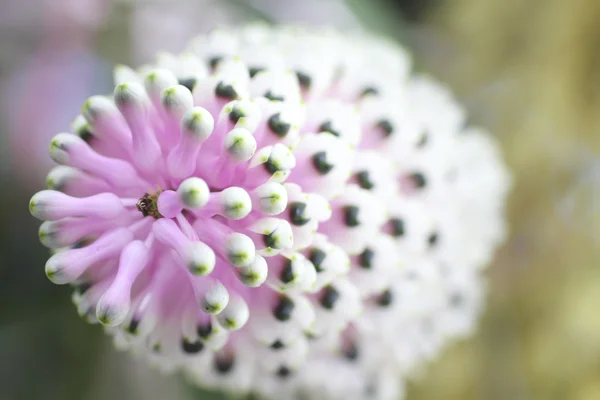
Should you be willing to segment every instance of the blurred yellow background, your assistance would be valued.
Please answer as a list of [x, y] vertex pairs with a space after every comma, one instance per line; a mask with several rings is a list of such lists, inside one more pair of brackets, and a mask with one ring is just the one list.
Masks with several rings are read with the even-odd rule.
[[489, 271], [490, 287], [487, 310], [474, 339], [453, 348], [427, 372], [425, 379], [413, 388], [412, 399], [553, 399], [600, 400], [600, 195], [600, 28], [600, 2], [592, 0], [561, 1], [477, 0], [451, 0], [428, 15], [426, 25], [441, 37], [451, 50], [441, 56], [423, 46], [425, 67], [450, 84], [471, 109], [482, 112], [474, 114], [476, 120], [492, 130], [501, 140], [507, 161], [514, 173], [515, 183], [509, 204], [510, 237]]

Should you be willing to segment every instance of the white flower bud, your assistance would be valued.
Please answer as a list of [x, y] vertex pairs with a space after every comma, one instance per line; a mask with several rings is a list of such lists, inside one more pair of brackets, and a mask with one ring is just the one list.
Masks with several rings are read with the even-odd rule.
[[82, 108], [82, 114], [88, 122], [93, 123], [97, 118], [101, 118], [105, 116], [112, 115], [117, 115], [119, 112], [113, 101], [109, 98], [105, 96], [96, 95], [90, 97], [84, 104]]
[[216, 264], [216, 259], [214, 251], [207, 245], [201, 242], [192, 242], [188, 248], [187, 253], [187, 258], [185, 261], [189, 270], [195, 275], [200, 276], [211, 274]]
[[76, 151], [77, 146], [85, 145], [85, 143], [82, 139], [75, 135], [67, 133], [59, 133], [51, 140], [49, 150], [50, 157], [59, 164], [69, 164], [70, 155], [69, 155], [71, 151]]
[[254, 260], [252, 263], [242, 267], [239, 270], [239, 278], [241, 282], [250, 287], [258, 287], [264, 283], [267, 278], [268, 274], [268, 266], [266, 260], [262, 256], [256, 255]]
[[176, 84], [163, 90], [161, 94], [161, 102], [163, 106], [168, 113], [177, 117], [181, 117], [193, 107], [193, 98], [189, 89], [182, 85]]
[[201, 107], [192, 107], [182, 116], [181, 125], [182, 132], [190, 137], [200, 141], [206, 140], [211, 134], [214, 128], [214, 119], [210, 113], [205, 109]]
[[207, 204], [210, 196], [210, 191], [205, 181], [200, 178], [193, 177], [185, 180], [180, 184], [177, 193], [181, 202], [188, 208], [193, 209], [197, 209], [202, 207]]
[[46, 184], [48, 189], [55, 190], [61, 190], [67, 184], [75, 179], [80, 176], [81, 172], [75, 168], [70, 167], [61, 165], [53, 168], [48, 174], [46, 178]]
[[284, 211], [287, 205], [288, 200], [287, 191], [281, 184], [274, 182], [268, 182], [254, 189], [253, 194], [253, 203], [257, 205], [260, 211], [268, 215], [277, 215]]
[[252, 210], [252, 203], [249, 194], [244, 189], [237, 187], [230, 187], [220, 192], [220, 202], [222, 210], [222, 214], [228, 218], [234, 220], [238, 220], [247, 216]]
[[243, 128], [237, 128], [230, 131], [224, 138], [224, 146], [227, 152], [231, 157], [231, 158], [237, 162], [242, 162], [250, 160], [255, 153], [257, 146], [256, 140], [248, 130]]
[[219, 280], [215, 280], [209, 284], [206, 291], [203, 296], [202, 303], [201, 305], [204, 311], [211, 314], [217, 314], [221, 312], [227, 305], [229, 301], [229, 294], [227, 290], [223, 284]]
[[234, 266], [241, 267], [252, 263], [255, 257], [255, 248], [254, 243], [248, 236], [235, 232], [227, 237], [226, 248], [228, 259]]
[[234, 296], [229, 302], [226, 308], [222, 312], [218, 314], [217, 319], [222, 326], [226, 329], [235, 331], [243, 327], [249, 319], [249, 309], [247, 304], [241, 296]]
[[150, 70], [146, 75], [144, 81], [144, 85], [146, 90], [150, 96], [154, 98], [156, 97], [160, 98], [164, 90], [172, 86], [177, 85], [177, 79], [174, 74], [170, 71], [166, 69], [157, 69]]
[[122, 112], [123, 108], [130, 106], [143, 108], [149, 104], [149, 99], [144, 87], [142, 84], [135, 82], [128, 82], [119, 84], [115, 87], [114, 94], [115, 103]]

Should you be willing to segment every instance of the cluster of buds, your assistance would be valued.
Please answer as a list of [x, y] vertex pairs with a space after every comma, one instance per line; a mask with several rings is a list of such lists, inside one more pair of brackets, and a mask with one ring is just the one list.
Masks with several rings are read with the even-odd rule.
[[510, 180], [494, 140], [484, 131], [465, 127], [464, 113], [446, 89], [429, 78], [410, 76], [410, 56], [396, 45], [362, 34], [342, 35], [334, 31], [256, 25], [215, 31], [192, 42], [184, 55], [160, 54], [156, 63], [135, 69], [116, 67], [114, 94], [89, 98], [69, 133], [59, 133], [50, 143], [50, 155], [59, 165], [48, 174], [48, 189], [34, 195], [29, 205], [32, 215], [45, 221], [39, 230], [40, 241], [54, 252], [45, 265], [50, 281], [75, 286], [73, 300], [82, 318], [103, 325], [120, 349], [127, 349], [165, 371], [181, 371], [198, 385], [240, 393], [253, 392], [269, 398], [396, 399], [402, 394], [402, 381], [452, 339], [470, 334], [481, 309], [483, 290], [481, 271], [504, 236], [503, 207]]

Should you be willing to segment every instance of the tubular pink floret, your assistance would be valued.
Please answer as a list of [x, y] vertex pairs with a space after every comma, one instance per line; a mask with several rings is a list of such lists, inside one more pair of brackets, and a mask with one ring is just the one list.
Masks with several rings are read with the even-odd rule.
[[111, 96], [90, 96], [72, 125], [72, 133], [58, 133], [50, 143], [50, 157], [59, 164], [47, 175], [47, 189], [34, 194], [29, 205], [32, 216], [44, 221], [38, 230], [41, 243], [55, 252], [46, 263], [46, 274], [54, 283], [74, 285], [73, 301], [84, 320], [104, 325], [119, 349], [129, 350], [165, 371], [181, 370], [198, 385], [238, 392], [252, 392], [264, 398], [395, 399], [402, 391], [402, 380], [411, 376], [426, 361], [436, 356], [447, 342], [472, 332], [483, 304], [482, 271], [506, 233], [502, 212], [510, 180], [495, 142], [482, 130], [464, 128], [465, 116], [446, 88], [426, 77], [410, 77], [410, 56], [396, 45], [362, 34], [342, 35], [331, 30], [253, 25], [234, 29], [220, 29], [194, 41], [188, 52], [181, 55], [160, 54], [155, 64], [135, 70], [121, 65], [115, 69], [115, 89]]
[[166, 218], [174, 218], [181, 213], [184, 207], [177, 192], [171, 190], [167, 190], [162, 192], [159, 196], [157, 200], [157, 204], [158, 210], [161, 215]]
[[57, 253], [48, 260], [46, 264], [46, 274], [54, 283], [61, 284], [72, 283], [82, 275], [89, 268], [98, 262], [118, 255], [121, 251], [134, 236], [127, 228], [119, 228], [115, 230], [107, 232], [91, 244], [83, 248], [67, 250]]
[[200, 218], [209, 218], [218, 215], [228, 219], [237, 220], [245, 218], [249, 214], [252, 209], [252, 202], [250, 197], [246, 191], [239, 187], [230, 187], [218, 193], [213, 193], [205, 206], [198, 210], [194, 210], [193, 213]]
[[85, 217], [81, 218], [75, 217], [70, 217], [52, 221], [46, 221], [40, 226], [39, 233], [40, 240], [46, 247], [53, 248], [60, 248], [74, 245], [89, 236], [103, 232], [119, 225], [124, 225], [130, 222], [130, 218], [125, 216], [118, 223], [107, 219], [102, 219], [91, 217]]
[[131, 187], [138, 188], [143, 187], [147, 187], [148, 183], [141, 179], [132, 165], [123, 160], [104, 156], [96, 152], [79, 137], [65, 133], [60, 133], [51, 141], [50, 148], [50, 154], [54, 161], [60, 164], [70, 166], [81, 170], [103, 179], [112, 186], [120, 188]]
[[90, 196], [95, 194], [108, 191], [110, 187], [104, 180], [91, 176], [75, 168], [61, 165], [53, 168], [48, 174], [46, 179], [47, 189], [60, 191], [71, 196], [80, 197]]
[[152, 170], [157, 166], [161, 156], [161, 149], [156, 137], [153, 132], [149, 123], [149, 114], [151, 105], [150, 100], [143, 86], [136, 82], [126, 82], [118, 85], [115, 89], [114, 94], [115, 102], [123, 116], [131, 132], [133, 141], [133, 157], [136, 163], [140, 168]]
[[190, 271], [196, 275], [204, 275], [208, 274], [214, 269], [216, 261], [214, 252], [210, 247], [201, 242], [192, 240], [183, 233], [173, 220], [167, 219], [161, 219], [153, 223], [153, 233], [156, 239], [175, 251]]
[[232, 229], [214, 220], [208, 220], [204, 221], [200, 220], [193, 225], [199, 238], [213, 249], [220, 258], [234, 266], [238, 267], [242, 267], [251, 263], [254, 259], [256, 250], [254, 243], [250, 237], [241, 233], [233, 231]]
[[163, 96], [163, 91], [170, 87], [177, 85], [177, 78], [173, 72], [164, 68], [155, 68], [146, 73], [143, 79], [145, 88], [152, 101], [154, 106], [158, 108], [161, 101], [161, 97]]
[[122, 323], [126, 317], [130, 307], [131, 299], [131, 289], [134, 282], [137, 277], [145, 267], [149, 259], [149, 250], [142, 241], [137, 240], [129, 243], [123, 250], [121, 254], [117, 273], [111, 285], [99, 300], [96, 309], [96, 314], [97, 318], [103, 325], [112, 326], [116, 326]]
[[189, 177], [194, 171], [196, 165], [196, 161], [203, 142], [209, 137], [213, 130], [214, 126], [214, 120], [208, 111], [201, 107], [194, 107], [185, 111], [181, 120], [181, 135], [178, 144], [170, 152], [167, 159], [167, 167], [171, 175], [176, 178], [182, 178]]
[[30, 211], [36, 218], [49, 221], [54, 221], [69, 217], [94, 217], [102, 219], [113, 219], [119, 216], [125, 211], [125, 207], [119, 197], [111, 193], [103, 193], [88, 197], [82, 198], [72, 197], [57, 191], [49, 190], [43, 190], [32, 197], [29, 205]]
[[127, 127], [125, 120], [123, 119], [113, 101], [107, 97], [101, 96], [92, 96], [87, 100], [82, 109], [82, 114], [90, 125], [94, 135], [103, 140], [113, 141], [121, 146], [125, 149], [131, 149], [131, 133]]

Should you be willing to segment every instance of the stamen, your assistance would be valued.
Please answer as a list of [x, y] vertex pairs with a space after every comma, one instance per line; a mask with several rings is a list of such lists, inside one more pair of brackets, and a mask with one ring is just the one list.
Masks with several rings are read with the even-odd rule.
[[337, 137], [341, 136], [339, 132], [333, 128], [332, 120], [328, 120], [320, 125], [319, 128], [319, 132], [327, 132]]
[[372, 268], [373, 263], [373, 259], [375, 255], [373, 251], [369, 248], [367, 248], [360, 254], [359, 259], [359, 265], [364, 268], [368, 269]]
[[215, 361], [214, 366], [218, 373], [223, 374], [227, 374], [233, 369], [235, 361], [235, 358], [231, 355], [218, 355], [215, 357]]
[[388, 289], [387, 289], [379, 296], [377, 300], [377, 304], [382, 307], [387, 307], [391, 305], [393, 301], [393, 296], [392, 292]]
[[391, 225], [392, 230], [391, 232], [393, 237], [400, 237], [405, 235], [405, 227], [404, 220], [399, 218], [391, 218], [389, 222]]
[[296, 161], [294, 156], [290, 149], [280, 143], [278, 143], [273, 146], [264, 147], [257, 152], [250, 163], [250, 168], [252, 168], [262, 164], [264, 169], [267, 174], [263, 174], [257, 177], [257, 181], [259, 178], [263, 184], [268, 178], [270, 181], [281, 182], [286, 179], [290, 172], [296, 166]]
[[311, 218], [306, 218], [304, 215], [306, 211], [306, 207], [307, 207], [306, 203], [294, 202], [289, 205], [289, 211], [290, 219], [293, 224], [297, 226], [302, 226], [309, 222]]
[[191, 342], [184, 338], [182, 338], [181, 344], [182, 350], [186, 353], [191, 355], [200, 353], [203, 350], [204, 346], [202, 342], [198, 340], [194, 342]]
[[312, 80], [310, 76], [307, 74], [301, 71], [296, 71], [296, 75], [300, 84], [302, 88], [306, 90], [310, 89], [311, 83], [312, 85]]
[[416, 172], [409, 175], [408, 178], [413, 184], [416, 188], [421, 189], [425, 187], [427, 183], [427, 181], [425, 177], [422, 173], [418, 172]]
[[290, 224], [286, 221], [281, 219], [268, 217], [270, 218], [264, 218], [256, 222], [248, 228], [252, 232], [262, 235], [262, 241], [266, 248], [264, 251], [264, 255], [271, 255], [276, 254], [281, 250], [291, 248], [293, 241], [293, 233]]
[[221, 98], [230, 100], [234, 100], [238, 98], [238, 95], [236, 91], [232, 85], [225, 84], [224, 82], [219, 82], [216, 87], [215, 92], [216, 96]]
[[391, 136], [394, 131], [394, 127], [390, 121], [386, 119], [383, 119], [376, 123], [377, 128], [381, 129], [383, 132], [385, 137], [387, 137]]
[[328, 163], [327, 160], [327, 153], [323, 151], [316, 153], [312, 156], [312, 161], [314, 166], [319, 173], [319, 174], [324, 175], [328, 173], [332, 170], [334, 166], [333, 165]]
[[249, 74], [251, 78], [255, 77], [257, 74], [265, 70], [264, 68], [260, 67], [250, 67], [249, 70]]
[[278, 339], [276, 341], [272, 343], [269, 347], [274, 350], [279, 350], [285, 348], [285, 344]]
[[355, 361], [358, 359], [359, 355], [358, 347], [357, 347], [356, 343], [352, 342], [345, 346], [345, 347], [343, 351], [344, 356], [347, 360], [351, 361]]
[[359, 217], [358, 219], [360, 209], [356, 206], [346, 206], [343, 208], [344, 216], [344, 222], [346, 226], [351, 227], [355, 227], [359, 225], [360, 224]]
[[285, 366], [282, 366], [277, 370], [276, 375], [280, 378], [285, 379], [289, 377], [292, 373], [292, 372], [289, 368]]
[[280, 137], [285, 137], [290, 130], [291, 124], [288, 123], [281, 120], [281, 113], [277, 113], [273, 115], [268, 119], [268, 125], [271, 131], [275, 134]]
[[264, 97], [272, 101], [275, 101], [282, 102], [286, 99], [283, 96], [275, 94], [270, 90], [269, 89], [266, 93], [265, 91]]
[[207, 323], [198, 325], [197, 331], [198, 335], [199, 336], [204, 339], [208, 339], [211, 335], [213, 333], [213, 329], [212, 325], [209, 320], [209, 322]]
[[181, 85], [185, 87], [191, 92], [193, 92], [193, 90], [197, 82], [198, 81], [194, 78], [186, 78], [178, 80], [180, 86]]
[[438, 244], [439, 240], [439, 234], [436, 232], [434, 232], [429, 235], [427, 240], [430, 247], [431, 248], [435, 247]]
[[288, 259], [285, 264], [280, 275], [280, 280], [284, 283], [291, 283], [297, 276], [294, 272], [293, 268], [292, 267], [292, 260]]
[[322, 265], [326, 257], [326, 253], [320, 249], [316, 248], [312, 248], [310, 252], [310, 256], [309, 258], [312, 264], [314, 265], [316, 272], [322, 272], [323, 270]]
[[277, 304], [273, 312], [274, 317], [282, 322], [287, 321], [290, 319], [294, 310], [295, 306], [294, 302], [288, 297], [284, 295], [281, 295]]
[[364, 170], [363, 171], [357, 172], [355, 175], [356, 178], [360, 187], [367, 190], [370, 190], [374, 188], [374, 185], [370, 178], [369, 173], [368, 171]]
[[371, 96], [375, 96], [379, 94], [379, 90], [377, 88], [373, 87], [367, 87], [361, 91], [361, 97]]
[[332, 310], [340, 296], [340, 294], [334, 287], [330, 286], [329, 286], [325, 288], [321, 298], [320, 303], [324, 308], [328, 310]]
[[240, 119], [241, 118], [245, 116], [245, 114], [241, 107], [234, 106], [229, 114], [229, 119], [232, 123], [236, 124]]

